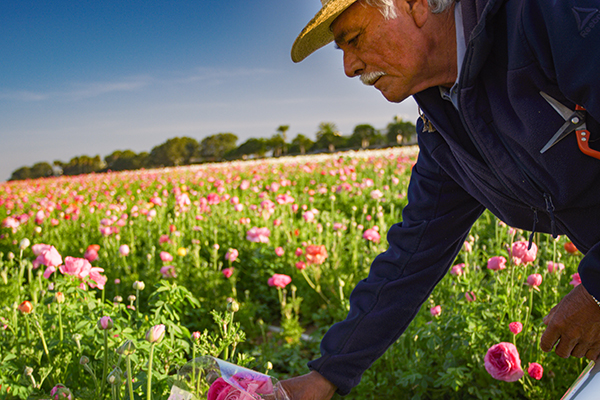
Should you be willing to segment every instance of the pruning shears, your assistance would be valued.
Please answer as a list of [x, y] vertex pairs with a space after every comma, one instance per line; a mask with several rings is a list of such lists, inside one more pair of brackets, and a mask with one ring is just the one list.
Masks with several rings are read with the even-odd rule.
[[583, 153], [600, 160], [600, 152], [594, 150], [589, 147], [590, 134], [586, 126], [586, 117], [587, 113], [584, 107], [576, 105], [575, 111], [564, 105], [544, 92], [540, 92], [541, 95], [566, 121], [545, 146], [539, 152], [543, 153], [553, 146], [572, 132], [575, 131], [579, 148]]

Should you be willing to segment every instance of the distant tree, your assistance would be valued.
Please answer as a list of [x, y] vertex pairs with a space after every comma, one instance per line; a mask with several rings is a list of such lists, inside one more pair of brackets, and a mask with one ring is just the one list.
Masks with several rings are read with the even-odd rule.
[[290, 126], [288, 125], [280, 125], [277, 129], [277, 133], [281, 136], [283, 143], [282, 150], [282, 154], [286, 154], [287, 152], [287, 130], [288, 132]]
[[311, 149], [314, 145], [314, 141], [302, 134], [298, 134], [292, 141], [289, 150], [290, 153], [295, 154], [299, 153], [304, 154]]
[[411, 143], [414, 135], [416, 134], [416, 128], [414, 124], [410, 122], [404, 121], [396, 116], [394, 116], [393, 121], [387, 125], [386, 132], [387, 142], [391, 144], [402, 144]]
[[176, 138], [169, 139], [164, 143], [153, 148], [152, 149], [149, 156], [149, 162], [152, 167], [164, 167], [184, 165], [190, 164], [192, 159], [198, 154], [199, 144], [195, 139], [187, 137], [174, 137]]
[[324, 122], [319, 125], [319, 129], [316, 133], [316, 142], [314, 147], [317, 149], [326, 149], [331, 152], [335, 151], [335, 148], [343, 146], [345, 143], [345, 138], [342, 137], [335, 124], [330, 122]]
[[45, 162], [41, 162], [34, 164], [31, 168], [31, 170], [32, 178], [36, 178], [49, 177], [54, 175], [54, 171], [52, 167], [49, 163]]
[[26, 166], [23, 166], [12, 172], [11, 176], [9, 180], [12, 181], [31, 179], [31, 168]]
[[137, 154], [131, 150], [126, 150], [122, 151], [118, 150], [105, 157], [106, 169], [113, 171], [134, 170], [142, 168], [146, 166], [145, 161], [149, 153], [141, 153], [146, 155], [145, 157]]
[[102, 170], [105, 166], [105, 164], [102, 160], [98, 154], [94, 157], [90, 157], [86, 155], [81, 155], [83, 156], [73, 157], [68, 163], [60, 165], [63, 175], [73, 175], [88, 174], [94, 172], [98, 172]]
[[238, 138], [234, 133], [220, 133], [218, 134], [212, 135], [205, 138], [200, 142], [199, 151], [200, 156], [203, 160], [212, 161], [218, 161], [222, 159], [224, 155], [236, 148], [236, 145]]
[[360, 124], [355, 127], [353, 133], [348, 140], [348, 145], [352, 147], [357, 147], [366, 148], [371, 145], [380, 144], [384, 143], [384, 139], [380, 132], [371, 125], [365, 124]]
[[281, 134], [276, 134], [271, 137], [271, 138], [267, 140], [266, 145], [267, 145], [267, 149], [272, 150], [273, 154], [274, 157], [278, 157], [282, 155], [284, 153], [285, 143], [284, 139]]
[[267, 140], [263, 138], [250, 138], [236, 149], [233, 150], [227, 154], [227, 158], [246, 158], [249, 156], [263, 157], [267, 151]]

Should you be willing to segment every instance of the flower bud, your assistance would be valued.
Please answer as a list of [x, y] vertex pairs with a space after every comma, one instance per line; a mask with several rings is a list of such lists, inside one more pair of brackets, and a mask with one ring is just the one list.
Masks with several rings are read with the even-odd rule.
[[238, 302], [234, 300], [231, 301], [227, 303], [227, 310], [230, 312], [238, 312], [240, 307]]
[[15, 257], [14, 253], [10, 252], [7, 255], [7, 256], [9, 260], [13, 260]]
[[128, 297], [128, 301], [133, 302], [136, 300], [136, 296], [134, 295], [129, 295]]
[[80, 365], [85, 365], [89, 363], [90, 361], [90, 359], [86, 356], [81, 356], [80, 360], [79, 361]]
[[30, 301], [23, 301], [18, 307], [19, 311], [20, 311], [24, 314], [28, 314], [32, 312], [33, 307]]
[[24, 370], [24, 375], [27, 376], [31, 376], [33, 373], [33, 368], [28, 366], [26, 366]]
[[61, 292], [57, 292], [55, 295], [55, 301], [59, 304], [61, 304], [65, 302], [65, 295]]
[[117, 303], [121, 303], [123, 300], [124, 299], [120, 296], [118, 295], [113, 298], [113, 302]]
[[133, 284], [133, 288], [134, 290], [138, 290], [140, 291], [144, 290], [145, 286], [144, 282], [142, 281], [135, 281]]
[[165, 332], [165, 326], [164, 324], [160, 324], [152, 327], [147, 331], [146, 336], [146, 340], [151, 343], [158, 343], [163, 339]]
[[20, 241], [19, 248], [22, 250], [24, 250], [30, 246], [30, 240], [26, 238], [25, 238]]
[[130, 340], [126, 340], [121, 346], [117, 348], [116, 352], [121, 355], [130, 355], [134, 353], [136, 349], [134, 342]]
[[191, 337], [193, 341], [196, 341], [200, 339], [201, 335], [201, 333], [197, 331], [196, 331], [192, 333]]
[[109, 330], [113, 328], [114, 324], [112, 320], [109, 316], [105, 316], [101, 317], [97, 324], [98, 328], [101, 330]]

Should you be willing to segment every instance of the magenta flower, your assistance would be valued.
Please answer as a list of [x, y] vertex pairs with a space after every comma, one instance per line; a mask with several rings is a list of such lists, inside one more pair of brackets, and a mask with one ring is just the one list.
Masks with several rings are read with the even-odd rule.
[[579, 273], [576, 273], [571, 276], [572, 280], [572, 281], [569, 283], [575, 287], [581, 284], [581, 279]]
[[501, 270], [506, 268], [506, 258], [502, 256], [494, 256], [489, 259], [487, 264], [487, 268], [491, 270]]
[[222, 270], [222, 272], [225, 277], [225, 278], [229, 278], [233, 275], [234, 269], [235, 268], [226, 268]]
[[474, 292], [472, 291], [465, 293], [465, 298], [467, 301], [468, 302], [472, 302], [476, 301], [476, 296]]
[[522, 330], [523, 329], [523, 325], [522, 323], [517, 321], [518, 322], [513, 322], [509, 323], [509, 328], [511, 332], [515, 335], [519, 334]]
[[113, 328], [114, 324], [112, 320], [109, 316], [102, 316], [98, 321], [97, 325], [100, 330], [109, 330]]
[[465, 264], [463, 263], [455, 265], [451, 268], [450, 274], [457, 276], [461, 276], [462, 275], [464, 271], [462, 270], [465, 268]]
[[163, 262], [169, 262], [173, 261], [173, 257], [170, 253], [163, 251], [160, 252], [160, 257]]
[[230, 248], [227, 252], [225, 256], [225, 259], [231, 262], [233, 262], [238, 258], [239, 254], [238, 250], [234, 248]]
[[543, 375], [543, 367], [538, 363], [534, 362], [529, 364], [528, 368], [528, 372], [529, 376], [537, 380], [541, 379]]
[[292, 280], [290, 276], [282, 274], [274, 274], [270, 279], [269, 277], [268, 284], [269, 286], [273, 286], [281, 288], [285, 288], [291, 281]]
[[510, 382], [518, 381], [524, 374], [522, 368], [519, 354], [514, 344], [506, 342], [501, 342], [489, 348], [484, 358], [485, 368], [490, 375], [495, 379]]
[[380, 238], [380, 234], [374, 229], [366, 229], [363, 234], [363, 238], [369, 241], [371, 241], [377, 243], [379, 242]]
[[435, 317], [440, 315], [442, 311], [441, 306], [442, 305], [438, 305], [436, 306], [431, 308], [430, 311], [431, 315]]
[[511, 256], [515, 264], [518, 265], [522, 263], [525, 264], [535, 261], [538, 249], [535, 243], [531, 243], [531, 248], [528, 250], [529, 243], [526, 241], [518, 241], [512, 244]]
[[51, 399], [56, 400], [61, 400], [63, 399], [70, 400], [72, 399], [72, 395], [69, 389], [65, 387], [65, 386], [61, 384], [58, 384], [52, 388], [50, 392], [50, 395]]
[[283, 247], [277, 247], [275, 250], [276, 255], [280, 257], [284, 255], [285, 251], [284, 251]]
[[158, 343], [164, 338], [165, 332], [165, 326], [164, 324], [160, 324], [152, 327], [146, 332], [146, 336], [145, 337], [148, 342], [153, 343]]
[[306, 264], [302, 261], [298, 261], [297, 263], [296, 261], [295, 267], [299, 270], [304, 270], [306, 268]]
[[542, 281], [542, 277], [541, 274], [532, 274], [528, 276], [527, 281], [527, 285], [532, 286], [532, 287], [537, 289], [537, 287], [541, 285]]

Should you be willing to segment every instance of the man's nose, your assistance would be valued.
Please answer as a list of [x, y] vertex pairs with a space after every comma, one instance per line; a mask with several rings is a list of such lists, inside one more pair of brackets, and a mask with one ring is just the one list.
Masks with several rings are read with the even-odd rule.
[[360, 76], [364, 71], [365, 66], [363, 62], [353, 52], [349, 51], [345, 51], [343, 59], [344, 65], [345, 74], [350, 77]]

